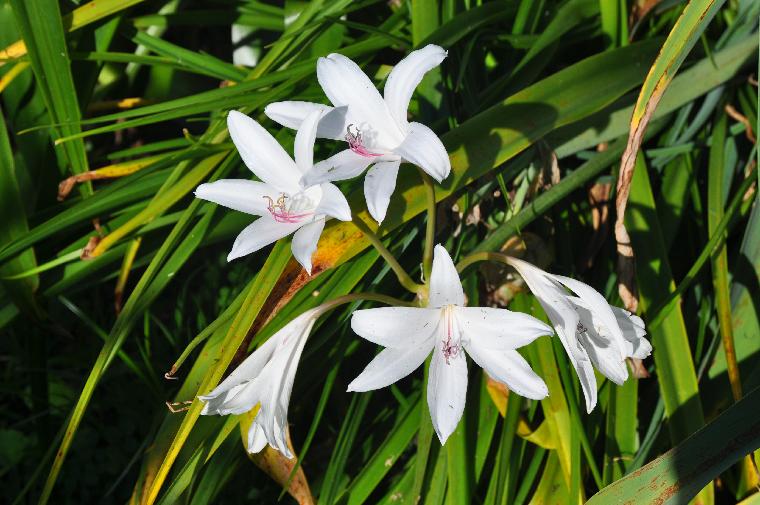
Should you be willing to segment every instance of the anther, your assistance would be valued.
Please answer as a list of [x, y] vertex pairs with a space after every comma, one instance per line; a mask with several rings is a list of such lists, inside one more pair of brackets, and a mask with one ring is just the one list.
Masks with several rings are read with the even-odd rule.
[[191, 399], [187, 401], [175, 402], [165, 402], [168, 408], [171, 413], [178, 413], [189, 410], [190, 406], [193, 402]]

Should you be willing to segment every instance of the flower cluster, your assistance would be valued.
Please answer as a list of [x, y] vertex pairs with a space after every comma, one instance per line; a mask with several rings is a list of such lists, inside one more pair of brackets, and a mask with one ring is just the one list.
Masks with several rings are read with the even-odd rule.
[[[379, 224], [386, 216], [401, 162], [412, 162], [440, 183], [451, 171], [448, 154], [439, 138], [429, 127], [406, 119], [411, 96], [426, 72], [442, 63], [447, 51], [432, 44], [410, 54], [389, 73], [382, 96], [361, 69], [344, 55], [332, 54], [317, 62], [317, 78], [332, 106], [294, 101], [273, 103], [264, 108], [267, 116], [281, 125], [295, 129], [294, 160], [258, 122], [234, 110], [228, 116], [229, 133], [245, 165], [261, 180], [221, 180], [198, 186], [196, 197], [260, 217], [237, 236], [227, 260], [247, 255], [293, 233], [292, 255], [310, 274], [312, 257], [327, 219], [353, 220], [347, 199], [332, 182], [358, 176], [366, 170], [364, 189], [368, 211]], [[518, 350], [536, 339], [556, 332], [581, 382], [588, 413], [596, 406], [597, 385], [594, 368], [618, 385], [628, 379], [627, 358], [643, 359], [652, 353], [641, 318], [608, 304], [599, 292], [578, 280], [550, 274], [522, 260], [504, 255], [502, 260], [517, 271], [543, 307], [554, 328], [529, 315], [498, 308], [467, 306], [458, 271], [445, 247], [436, 244], [426, 287], [415, 306], [395, 306], [357, 310], [352, 314], [351, 327], [357, 335], [384, 348], [348, 386], [348, 391], [368, 391], [388, 386], [412, 373], [432, 354], [426, 395], [433, 425], [442, 445], [455, 429], [464, 411], [468, 378], [466, 355], [515, 394], [540, 401], [550, 392]], [[300, 314], [256, 350], [213, 390], [199, 399], [205, 403], [202, 414], [240, 414], [260, 407], [248, 434], [248, 451], [257, 452], [269, 444], [287, 457], [292, 457], [286, 438], [288, 405], [296, 370], [304, 345], [318, 317], [336, 305], [335, 301]], [[347, 149], [314, 164], [313, 153], [316, 137], [347, 142]]]

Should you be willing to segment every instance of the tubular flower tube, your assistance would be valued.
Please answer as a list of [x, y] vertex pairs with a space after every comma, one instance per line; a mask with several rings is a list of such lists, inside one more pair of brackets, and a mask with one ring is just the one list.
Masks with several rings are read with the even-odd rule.
[[383, 222], [395, 186], [400, 163], [405, 161], [415, 164], [440, 183], [450, 172], [450, 161], [445, 148], [436, 134], [427, 126], [407, 120], [407, 111], [412, 94], [426, 73], [440, 64], [448, 53], [442, 48], [432, 44], [412, 52], [394, 67], [387, 79], [382, 97], [370, 79], [351, 59], [339, 54], [331, 54], [317, 61], [317, 78], [333, 107], [309, 102], [289, 101], [272, 103], [264, 109], [267, 116], [286, 127], [298, 129], [307, 116], [314, 111], [322, 111], [324, 115], [317, 130], [317, 137], [346, 141], [349, 148], [317, 164], [303, 177], [308, 185], [353, 178], [371, 166], [365, 178], [364, 191], [369, 212], [377, 222]]
[[544, 382], [516, 350], [543, 335], [550, 335], [553, 331], [550, 327], [532, 316], [503, 309], [482, 307], [465, 307], [465, 297], [457, 271], [446, 249], [438, 244], [435, 248], [430, 284], [430, 291], [427, 308], [386, 307], [354, 311], [351, 322], [352, 329], [361, 337], [385, 347], [348, 386], [348, 391], [367, 391], [385, 387], [408, 375], [422, 364], [429, 354], [433, 353], [427, 387], [428, 404], [433, 425], [442, 445], [456, 427], [464, 410], [467, 385], [467, 368], [465, 352], [494, 379], [507, 385], [514, 392], [530, 399], [543, 399], [549, 394]]
[[[593, 368], [620, 386], [628, 377], [628, 370], [625, 361], [627, 357], [643, 359], [651, 354], [652, 346], [646, 338], [645, 326], [641, 318], [623, 309], [610, 306], [601, 294], [590, 286], [574, 279], [546, 272], [523, 260], [510, 257], [505, 261], [518, 271], [542, 306], [553, 324], [563, 346], [580, 380], [586, 402], [587, 412], [591, 413], [597, 402], [597, 386]], [[568, 294], [568, 289], [578, 296]]]
[[238, 235], [228, 256], [228, 261], [250, 254], [294, 232], [291, 249], [297, 261], [311, 274], [311, 258], [328, 217], [333, 217], [345, 221], [351, 220], [350, 208], [344, 196], [336, 186], [328, 182], [308, 187], [301, 182], [302, 176], [313, 167], [313, 150], [317, 128], [322, 112], [314, 111], [305, 118], [296, 134], [295, 145], [295, 162], [270, 134], [253, 119], [237, 111], [229, 111], [228, 124], [231, 137], [245, 164], [262, 182], [238, 179], [226, 179], [199, 185], [195, 192], [196, 197], [253, 215], [261, 216]]
[[213, 390], [206, 395], [197, 397], [205, 403], [201, 414], [206, 415], [217, 415], [240, 414], [247, 412], [259, 405], [261, 406], [249, 430], [247, 440], [247, 450], [251, 453], [258, 453], [268, 444], [279, 451], [288, 458], [294, 457], [288, 447], [286, 436], [288, 406], [297, 367], [306, 341], [320, 312], [320, 308], [314, 308], [302, 314], [290, 322], [251, 354], [223, 381]]

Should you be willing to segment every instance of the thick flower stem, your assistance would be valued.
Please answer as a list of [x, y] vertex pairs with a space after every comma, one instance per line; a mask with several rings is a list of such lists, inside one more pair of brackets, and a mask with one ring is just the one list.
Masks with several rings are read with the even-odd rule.
[[478, 253], [474, 253], [466, 257], [457, 264], [457, 270], [460, 274], [468, 267], [475, 263], [483, 261], [493, 261], [506, 264], [510, 264], [511, 257], [503, 253], [489, 252], [480, 252]]
[[414, 282], [407, 272], [403, 268], [392, 254], [383, 244], [379, 236], [373, 232], [365, 222], [359, 216], [354, 216], [352, 222], [367, 238], [389, 265], [396, 275], [401, 285], [409, 291], [418, 295], [424, 292], [424, 287]]
[[353, 293], [347, 295], [341, 296], [324, 303], [318, 308], [317, 317], [318, 317], [342, 304], [360, 301], [373, 301], [393, 306], [415, 307], [417, 303], [404, 301], [390, 296], [373, 293]]
[[423, 270], [425, 282], [428, 283], [432, 269], [433, 251], [435, 239], [436, 217], [436, 208], [435, 185], [431, 177], [421, 169], [418, 169], [426, 190], [427, 216], [425, 243], [423, 258]]

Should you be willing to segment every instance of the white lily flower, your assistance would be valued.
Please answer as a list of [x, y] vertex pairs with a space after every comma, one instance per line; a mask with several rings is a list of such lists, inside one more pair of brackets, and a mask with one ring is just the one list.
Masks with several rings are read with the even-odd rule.
[[[550, 274], [525, 261], [515, 258], [509, 258], [508, 263], [518, 271], [542, 306], [553, 324], [563, 346], [581, 382], [587, 409], [590, 414], [597, 402], [597, 386], [593, 368], [597, 368], [602, 374], [618, 385], [622, 385], [629, 376], [625, 358], [630, 357], [643, 359], [650, 355], [652, 347], [647, 338], [643, 320], [622, 309], [610, 306], [601, 294], [589, 285], [568, 277]], [[571, 296], [566, 289], [573, 291], [578, 296]]]
[[528, 363], [515, 349], [530, 343], [541, 335], [550, 335], [553, 331], [550, 327], [532, 316], [503, 309], [482, 307], [465, 307], [465, 299], [458, 273], [446, 249], [437, 244], [432, 268], [428, 306], [423, 308], [386, 307], [354, 311], [351, 322], [352, 329], [363, 338], [385, 347], [348, 387], [348, 391], [367, 391], [385, 387], [408, 375], [423, 363], [429, 354], [433, 352], [427, 389], [428, 404], [433, 425], [442, 445], [454, 430], [462, 415], [465, 403], [467, 384], [467, 365], [464, 351], [494, 379], [507, 385], [514, 392], [530, 399], [542, 399], [548, 395], [548, 389], [543, 380], [533, 371]]
[[295, 144], [295, 162], [263, 127], [246, 115], [236, 111], [229, 111], [228, 126], [231, 137], [245, 164], [262, 182], [238, 179], [228, 179], [202, 184], [195, 191], [195, 196], [249, 214], [261, 216], [239, 234], [228, 257], [228, 261], [254, 252], [294, 232], [292, 251], [295, 258], [311, 274], [311, 257], [316, 248], [327, 217], [333, 217], [345, 221], [351, 221], [351, 212], [345, 197], [335, 185], [327, 183], [309, 187], [301, 184], [301, 177], [313, 166], [313, 149], [317, 127], [321, 115], [320, 111], [314, 111], [306, 117], [296, 135]]
[[201, 415], [232, 415], [242, 414], [251, 410], [258, 404], [260, 408], [248, 432], [247, 443], [247, 452], [258, 453], [268, 444], [279, 451], [287, 458], [294, 457], [288, 447], [286, 435], [287, 423], [287, 413], [296, 370], [306, 341], [319, 314], [317, 309], [311, 309], [293, 320], [271, 337], [248, 357], [223, 381], [211, 392], [198, 398], [205, 403]]
[[317, 164], [305, 177], [308, 185], [353, 178], [372, 165], [365, 178], [364, 190], [369, 212], [377, 222], [383, 222], [395, 186], [400, 163], [406, 161], [415, 164], [439, 182], [449, 175], [451, 167], [447, 151], [436, 134], [425, 125], [407, 120], [407, 110], [413, 92], [426, 73], [440, 64], [448, 53], [442, 48], [434, 44], [412, 52], [394, 67], [387, 79], [382, 97], [370, 79], [351, 59], [339, 54], [331, 54], [318, 60], [317, 67], [318, 80], [326, 95], [334, 107], [308, 102], [291, 101], [272, 103], [265, 108], [266, 115], [286, 127], [298, 128], [308, 115], [317, 110], [325, 112], [317, 131], [317, 137], [347, 141], [349, 148]]

